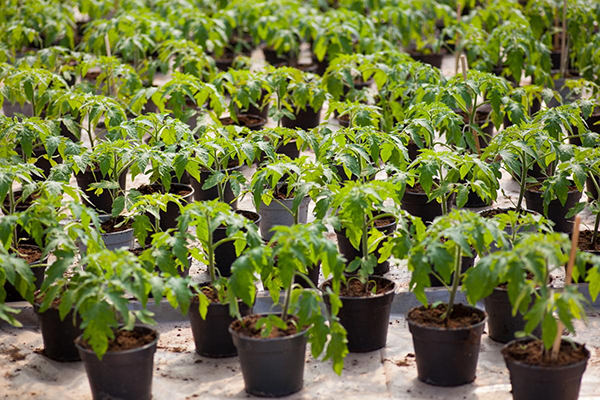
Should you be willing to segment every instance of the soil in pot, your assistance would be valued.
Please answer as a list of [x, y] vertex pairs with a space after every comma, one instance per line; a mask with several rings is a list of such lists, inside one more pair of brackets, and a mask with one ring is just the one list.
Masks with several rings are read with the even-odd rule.
[[245, 114], [237, 114], [238, 123], [233, 118], [229, 117], [220, 118], [221, 124], [225, 126], [234, 125], [246, 127], [252, 130], [259, 130], [263, 128], [267, 122], [265, 118], [259, 115]]
[[[442, 209], [441, 204], [434, 200], [429, 202], [428, 197], [421, 185], [417, 182], [413, 187], [407, 186], [401, 203], [401, 208], [411, 214], [411, 215], [420, 217], [424, 223], [429, 224], [437, 217], [442, 215]], [[452, 198], [448, 200], [447, 208], [449, 211], [452, 203]]]
[[299, 128], [303, 130], [308, 130], [312, 129], [316, 127], [320, 124], [321, 116], [321, 108], [315, 111], [309, 105], [303, 110], [298, 110], [295, 115], [296, 118], [293, 120], [285, 116], [281, 119], [282, 126], [288, 128]]
[[[567, 199], [564, 206], [560, 202], [558, 199], [552, 200], [549, 205], [547, 218], [553, 222], [555, 231], [566, 233], [571, 233], [573, 228], [573, 217], [568, 219], [566, 217], [570, 209], [575, 206], [583, 194], [578, 191], [574, 185], [569, 188]], [[544, 213], [543, 201], [540, 182], [540, 184], [530, 185], [527, 187], [524, 195], [526, 202], [527, 208], [542, 214]]]
[[582, 376], [585, 371], [590, 355], [589, 350], [582, 345], [562, 340], [557, 360], [551, 360], [548, 354], [543, 349], [543, 343], [539, 340], [524, 339], [512, 341], [501, 350], [510, 374], [513, 399], [518, 400], [540, 399], [549, 400], [578, 400]]
[[[213, 200], [219, 198], [218, 188], [214, 186], [208, 189], [203, 189], [202, 187], [212, 174], [212, 172], [206, 169], [200, 169], [200, 181], [196, 180], [195, 178], [190, 176], [190, 182], [194, 190], [194, 197], [195, 201]], [[224, 188], [224, 200], [234, 208], [237, 208], [238, 202], [232, 191], [231, 186], [228, 181]], [[230, 160], [227, 171], [231, 172], [234, 171], [240, 171], [242, 168], [237, 160]]]
[[[175, 202], [168, 202], [166, 211], [161, 210], [159, 214], [160, 218], [160, 228], [164, 231], [171, 229], [177, 228], [177, 218], [181, 215], [180, 207]], [[169, 193], [181, 196], [181, 204], [184, 206], [192, 201], [194, 194], [194, 188], [190, 185], [176, 183], [172, 183], [170, 187]], [[137, 189], [142, 195], [149, 195], [155, 193], [163, 193], [164, 189], [161, 184], [155, 183], [150, 185], [144, 184]], [[155, 218], [149, 215], [151, 221]]]
[[84, 364], [94, 399], [122, 399], [151, 400], [152, 393], [153, 358], [156, 351], [158, 339], [158, 333], [154, 330], [145, 327], [137, 326], [132, 331], [120, 330], [115, 333], [115, 338], [109, 342], [108, 349], [101, 361], [81, 336], [76, 339], [75, 343]]
[[[120, 248], [126, 248], [130, 249], [134, 247], [133, 222], [130, 220], [124, 223], [125, 217], [121, 216], [114, 218], [108, 215], [101, 215], [100, 218], [102, 232], [101, 236], [107, 249], [112, 250]], [[85, 244], [80, 242], [78, 245], [81, 254], [85, 254], [87, 250]]]
[[[43, 253], [39, 246], [27, 244], [20, 244], [17, 248], [17, 256], [25, 260], [31, 267], [34, 277], [34, 284], [37, 289], [41, 288], [44, 278], [45, 267], [35, 266], [42, 263], [42, 257]], [[5, 282], [4, 288], [6, 292], [5, 302], [25, 301], [14, 286], [8, 282]]]
[[238, 350], [246, 392], [250, 394], [265, 397], [282, 397], [302, 390], [307, 339], [305, 331], [299, 331], [295, 324], [296, 318], [288, 318], [286, 330], [274, 327], [268, 338], [262, 337], [260, 330], [256, 328], [257, 321], [265, 315], [251, 315], [246, 317], [241, 321], [237, 320], [232, 323], [229, 330], [233, 338], [234, 343]]
[[47, 357], [54, 360], [64, 362], [79, 361], [80, 357], [74, 342], [83, 332], [79, 327], [81, 324], [81, 320], [77, 315], [75, 325], [73, 322], [73, 311], [70, 311], [61, 321], [58, 309], [61, 301], [60, 298], [55, 299], [49, 308], [41, 314], [39, 309], [44, 297], [37, 297], [34, 304], [34, 309], [39, 321], [41, 331], [44, 345], [43, 354]]
[[442, 316], [446, 312], [447, 304], [441, 304], [436, 307], [426, 307], [422, 306], [414, 308], [407, 314], [407, 320], [413, 340], [419, 380], [432, 385], [441, 386], [456, 386], [472, 382], [475, 378], [481, 338], [485, 326], [486, 314], [482, 311], [472, 307], [460, 304], [454, 304], [449, 320], [442, 320]]
[[[229, 314], [229, 304], [221, 304], [210, 283], [200, 284], [203, 293], [207, 296], [210, 302], [207, 314], [206, 319], [202, 319], [198, 310], [199, 302], [196, 297], [192, 302], [188, 312], [189, 317], [197, 354], [212, 358], [232, 357], [237, 355], [237, 351], [230, 333], [229, 332], [229, 327], [236, 319]], [[244, 302], [238, 301], [240, 314], [244, 317], [251, 313], [251, 308], [247, 306]]]
[[[230, 242], [227, 242], [217, 247], [214, 254], [215, 260], [215, 267], [218, 269], [221, 276], [227, 277], [231, 276], [231, 266], [238, 257], [235, 248], [234, 241]], [[235, 212], [242, 215], [254, 223], [259, 228], [261, 224], [261, 216], [257, 213], [245, 210], [236, 210]], [[213, 243], [215, 243], [226, 237], [226, 227], [221, 226], [213, 232]]]
[[[112, 210], [113, 200], [108, 190], [104, 190], [101, 195], [96, 195], [93, 190], [88, 191], [89, 186], [93, 183], [99, 182], [103, 180], [102, 174], [99, 169], [94, 171], [88, 170], [81, 172], [75, 175], [78, 187], [86, 194], [87, 198], [85, 204], [105, 213], [111, 213]], [[126, 186], [127, 171], [124, 171], [119, 178], [119, 185], [121, 190], [125, 190]]]
[[[363, 256], [362, 245], [360, 249], [353, 248], [354, 247], [346, 236], [345, 231], [337, 232], [336, 233], [339, 251], [349, 263], [357, 258], [362, 258]], [[375, 220], [374, 225], [376, 229], [386, 235], [390, 235], [396, 228], [397, 224], [395, 218], [391, 217], [382, 218], [382, 219]], [[382, 275], [388, 272], [390, 268], [389, 261], [378, 262], [378, 263], [373, 272], [374, 275]], [[375, 251], [375, 256], [379, 259], [382, 245], [379, 245]]]
[[[386, 346], [391, 306], [395, 293], [396, 284], [392, 281], [382, 277], [372, 276], [367, 284], [367, 289], [358, 279], [352, 278], [348, 279], [346, 284], [340, 288], [340, 298], [343, 307], [339, 310], [338, 317], [347, 332], [348, 348], [349, 352], [370, 352]], [[330, 281], [326, 281], [320, 286], [323, 291], [330, 285]], [[329, 298], [325, 295], [325, 303], [330, 307]]]

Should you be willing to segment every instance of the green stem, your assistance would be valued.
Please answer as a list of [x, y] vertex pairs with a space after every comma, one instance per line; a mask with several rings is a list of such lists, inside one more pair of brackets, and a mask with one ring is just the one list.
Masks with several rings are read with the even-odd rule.
[[519, 214], [522, 208], [522, 203], [526, 187], [527, 168], [527, 164], [524, 155], [522, 155], [521, 160], [522, 168], [521, 172], [519, 197], [517, 202], [516, 213]]
[[[369, 226], [366, 215], [364, 216], [363, 223], [362, 232], [361, 245], [363, 256], [364, 259], [368, 259], [368, 226]], [[364, 289], [365, 293], [368, 293], [368, 280], [364, 284]]]
[[445, 317], [445, 321], [448, 322], [450, 318], [455, 301], [455, 299], [459, 284], [460, 280], [461, 252], [460, 246], [456, 245], [455, 257], [454, 262], [454, 273], [452, 286], [448, 303]]
[[212, 236], [211, 238], [212, 233], [210, 230], [210, 218], [208, 214], [206, 216], [206, 220], [209, 238], [208, 236], [206, 244], [207, 249], [208, 265], [208, 269], [211, 281], [213, 284], [216, 280], [215, 267], [214, 254], [214, 250], [217, 246], [212, 244]]
[[284, 303], [282, 313], [282, 317], [283, 321], [287, 321], [288, 314], [289, 312], [290, 300], [293, 288], [293, 279], [292, 282], [288, 287], [286, 290]]
[[[9, 188], [9, 212], [11, 216], [15, 213], [15, 203], [14, 194], [12, 186], [10, 183]], [[13, 238], [12, 240], [15, 251], [17, 250], [18, 245], [17, 230], [17, 226], [15, 226], [13, 232]]]

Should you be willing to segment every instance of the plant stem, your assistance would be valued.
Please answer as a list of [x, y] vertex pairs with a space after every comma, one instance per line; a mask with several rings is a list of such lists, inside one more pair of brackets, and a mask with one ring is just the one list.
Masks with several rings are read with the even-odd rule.
[[452, 286], [448, 303], [446, 311], [445, 319], [446, 323], [449, 321], [455, 301], [455, 297], [457, 292], [460, 280], [461, 253], [460, 246], [456, 245], [455, 257], [454, 262], [454, 273]]
[[211, 223], [209, 215], [207, 213], [206, 217], [207, 229], [208, 235], [206, 243], [208, 260], [208, 269], [211, 281], [213, 284], [216, 280], [215, 268], [214, 255], [214, 249], [215, 247], [212, 242], [212, 233], [210, 229]]
[[[15, 211], [15, 203], [14, 194], [12, 186], [12, 182], [9, 186], [9, 209], [10, 215], [14, 215]], [[12, 240], [15, 251], [17, 250], [18, 245], [17, 230], [17, 226], [15, 226], [13, 232], [13, 238]]]
[[287, 321], [287, 319], [289, 311], [290, 300], [293, 288], [293, 276], [292, 279], [292, 283], [286, 289], [285, 298], [282, 313], [282, 317], [283, 321]]
[[517, 202], [516, 213], [519, 214], [522, 208], [522, 203], [526, 187], [527, 166], [524, 154], [521, 157], [521, 162], [522, 166], [521, 171], [520, 186], [519, 197]]
[[[361, 241], [361, 245], [363, 256], [364, 259], [368, 259], [368, 223], [366, 214], [363, 218], [362, 236]], [[365, 293], [368, 293], [368, 280], [364, 284], [364, 289]]]

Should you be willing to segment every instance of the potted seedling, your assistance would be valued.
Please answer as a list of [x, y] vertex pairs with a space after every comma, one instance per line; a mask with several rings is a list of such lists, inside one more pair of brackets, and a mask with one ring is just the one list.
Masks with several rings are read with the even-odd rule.
[[298, 223], [302, 224], [307, 222], [309, 205], [311, 198], [316, 198], [324, 186], [332, 181], [333, 175], [332, 171], [320, 163], [310, 161], [306, 155], [293, 160], [284, 155], [278, 155], [277, 159], [264, 164], [253, 174], [249, 189], [253, 196], [254, 205], [261, 218], [260, 232], [263, 238], [269, 240], [273, 235], [272, 227], [279, 225], [291, 226]]
[[266, 72], [266, 80], [269, 85], [272, 92], [276, 94], [276, 110], [271, 116], [280, 126], [291, 128], [299, 128], [304, 130], [308, 130], [314, 128], [320, 124], [320, 114], [323, 105], [330, 97], [322, 86], [320, 77], [310, 73], [303, 72], [293, 68], [287, 68], [283, 67], [272, 70]]
[[328, 120], [332, 114], [336, 114], [340, 125], [347, 128], [372, 126], [377, 128], [382, 117], [381, 113], [381, 109], [377, 106], [362, 103], [356, 101], [352, 102], [347, 100], [344, 102], [330, 101], [326, 116]]
[[32, 175], [33, 180], [43, 180], [49, 177], [51, 168], [58, 163], [61, 163], [65, 155], [65, 151], [69, 145], [63, 137], [57, 135], [57, 124], [51, 120], [40, 119], [36, 117], [19, 119], [15, 118], [9, 118], [2, 116], [0, 119], [0, 142], [4, 146], [0, 157], [5, 158], [16, 156], [21, 157], [25, 163], [34, 157], [34, 165], [42, 171], [42, 175]]
[[467, 71], [463, 57], [463, 75], [457, 75], [448, 81], [447, 85], [440, 93], [438, 100], [446, 104], [463, 116], [465, 124], [463, 129], [468, 148], [477, 153], [481, 154], [481, 149], [487, 146], [492, 137], [494, 127], [499, 128], [503, 122], [501, 99], [510, 92], [509, 86], [505, 80], [488, 73], [472, 70]]
[[[512, 392], [515, 399], [537, 398], [542, 397], [552, 399], [577, 399], [582, 376], [590, 355], [584, 345], [562, 338], [564, 327], [574, 334], [574, 321], [585, 317], [584, 298], [574, 285], [570, 285], [572, 276], [579, 268], [573, 269], [576, 259], [578, 265], [594, 264], [594, 270], [585, 277], [592, 289], [599, 276], [597, 272], [599, 259], [595, 256], [582, 254], [576, 255], [578, 225], [577, 221], [571, 245], [567, 235], [556, 233], [527, 235], [510, 250], [495, 253], [482, 259], [482, 266], [488, 268], [475, 268], [464, 283], [470, 288], [468, 292], [473, 301], [489, 294], [499, 282], [505, 282], [513, 314], [522, 313], [525, 323], [521, 332], [516, 333], [518, 338], [505, 345], [502, 352], [511, 376]], [[550, 283], [553, 272], [564, 267], [568, 263], [564, 289], [557, 290]], [[596, 288], [590, 291], [593, 300], [599, 294]], [[536, 337], [536, 331], [541, 325], [541, 337]]]
[[[246, 393], [271, 397], [281, 397], [297, 392], [302, 388], [305, 365], [306, 345], [310, 341], [312, 357], [317, 358], [325, 351], [325, 359], [331, 359], [335, 373], [342, 374], [343, 359], [347, 353], [346, 342], [346, 332], [336, 317], [340, 304], [338, 295], [344, 264], [333, 243], [324, 236], [326, 229], [321, 222], [304, 225], [282, 226], [277, 227], [269, 245], [257, 248], [257, 254], [249, 254], [240, 258], [234, 266], [234, 270], [241, 268], [258, 271], [275, 304], [281, 304], [281, 311], [277, 313], [247, 316], [232, 323], [229, 330], [239, 353]], [[313, 285], [306, 275], [308, 266], [319, 264], [327, 276], [330, 272], [334, 277], [325, 293], [331, 305], [331, 311], [327, 310], [322, 293], [317, 290], [304, 288], [293, 283], [296, 276], [302, 277], [308, 284]], [[284, 290], [283, 300], [280, 295], [280, 289]]]
[[464, 207], [469, 199], [470, 194], [473, 193], [485, 202], [491, 202], [496, 200], [501, 175], [497, 164], [493, 163], [489, 164], [482, 160], [475, 154], [446, 151], [437, 151], [429, 149], [422, 149], [420, 154], [409, 167], [409, 174], [401, 177], [406, 180], [407, 186], [402, 200], [401, 207], [412, 215], [421, 217], [425, 223], [430, 223], [438, 216], [448, 214], [454, 195], [458, 209]]
[[183, 39], [173, 39], [162, 42], [158, 48], [158, 59], [167, 66], [171, 66], [173, 73], [179, 72], [189, 76], [193, 76], [201, 81], [209, 81], [215, 73], [215, 69], [214, 60], [206, 54], [201, 46], [191, 41]]
[[19, 314], [20, 310], [13, 307], [6, 303], [10, 299], [7, 299], [7, 291], [5, 287], [9, 284], [18, 290], [19, 295], [29, 301], [33, 302], [34, 291], [36, 290], [34, 283], [34, 276], [30, 267], [24, 259], [14, 254], [7, 253], [3, 245], [0, 249], [0, 261], [2, 264], [2, 268], [0, 268], [0, 319], [16, 327], [21, 327], [22, 325], [15, 316]]
[[400, 135], [386, 133], [371, 126], [359, 126], [352, 128], [343, 128], [334, 131], [326, 127], [320, 128], [317, 142], [311, 146], [317, 159], [324, 163], [331, 165], [341, 181], [352, 180], [367, 181], [373, 179], [377, 173], [384, 170], [386, 165], [401, 168], [408, 163], [408, 152]]
[[[151, 391], [154, 355], [158, 340], [158, 331], [136, 324], [137, 320], [147, 325], [155, 324], [151, 312], [146, 309], [149, 294], [151, 290], [157, 302], [161, 299], [157, 296], [165, 291], [170, 302], [177, 304], [180, 294], [179, 288], [186, 285], [183, 278], [171, 277], [165, 282], [146, 270], [129, 251], [122, 249], [117, 251], [101, 250], [95, 253], [90, 252], [81, 260], [86, 269], [76, 269], [71, 277], [51, 292], [47, 292], [45, 301], [52, 302], [51, 293], [60, 294], [59, 312], [64, 316], [71, 310], [80, 317], [83, 334], [76, 339], [75, 343], [85, 367], [93, 397], [151, 399]], [[141, 309], [131, 310], [127, 306], [131, 297], [141, 303]], [[188, 311], [182, 306], [182, 312]]]
[[[253, 306], [255, 293], [253, 269], [235, 267], [235, 260], [245, 250], [251, 252], [253, 248], [262, 244], [257, 228], [253, 222], [230, 208], [227, 204], [214, 200], [192, 203], [186, 207], [180, 219], [179, 232], [176, 236], [200, 242], [200, 247], [189, 248], [192, 256], [207, 266], [209, 277], [207, 281], [192, 285], [193, 297], [189, 315], [197, 353], [204, 356], [217, 358], [235, 356], [237, 352], [228, 329], [236, 316], [240, 318], [249, 314]], [[217, 266], [217, 252], [220, 247], [232, 242], [233, 264]], [[188, 233], [189, 228], [193, 229], [193, 233]]]
[[324, 75], [322, 82], [327, 91], [335, 101], [351, 100], [349, 101], [368, 100], [367, 89], [373, 81], [364, 78], [368, 70], [367, 66], [372, 65], [375, 61], [375, 55], [353, 54], [351, 55], [339, 55], [336, 59], [331, 62]]
[[267, 9], [262, 12], [256, 23], [256, 32], [259, 39], [265, 43], [263, 51], [266, 61], [272, 65], [276, 66], [281, 65], [296, 66], [300, 53], [300, 45], [302, 41], [302, 36], [297, 21], [305, 15], [299, 14], [300, 5], [292, 3], [275, 3], [272, 10]]
[[[341, 286], [340, 297], [342, 308], [339, 313], [340, 321], [348, 333], [348, 348], [350, 352], [367, 352], [376, 350], [386, 345], [391, 307], [397, 284], [381, 275], [389, 270], [389, 252], [381, 251], [399, 225], [402, 235], [408, 235], [409, 228], [408, 223], [397, 206], [393, 205], [385, 206], [384, 202], [390, 199], [397, 205], [401, 193], [392, 182], [372, 181], [367, 183], [350, 182], [334, 193], [329, 207], [335, 217], [333, 224], [336, 231], [340, 251], [347, 260], [345, 272], [349, 274]], [[327, 281], [320, 287], [324, 290], [331, 285], [331, 281]], [[422, 224], [416, 222], [413, 228]], [[397, 246], [398, 254], [402, 246]], [[397, 258], [404, 258], [399, 253]]]
[[[487, 220], [472, 212], [461, 210], [455, 210], [435, 220], [425, 232], [421, 232], [410, 252], [408, 267], [412, 274], [410, 284], [410, 288], [423, 305], [413, 308], [407, 315], [407, 320], [413, 340], [419, 380], [437, 386], [456, 386], [472, 382], [475, 378], [481, 336], [485, 326], [486, 314], [477, 308], [459, 303], [457, 296], [458, 290], [465, 273], [461, 260], [463, 256], [471, 257], [487, 252], [489, 244], [501, 242], [503, 233], [493, 221]], [[429, 304], [424, 290], [431, 285], [430, 275], [439, 279], [447, 290], [449, 295], [447, 302]]]
[[214, 111], [215, 115], [220, 115], [225, 109], [225, 104], [223, 96], [213, 84], [205, 83], [200, 79], [193, 75], [174, 72], [170, 80], [167, 82], [155, 93], [151, 97], [161, 113], [167, 110], [176, 118], [188, 124], [192, 130], [198, 125], [199, 119], [204, 112], [209, 112], [205, 108]]
[[182, 155], [182, 151], [176, 156], [175, 165], [183, 165], [192, 177], [191, 182], [194, 188], [196, 201], [218, 199], [231, 205], [236, 208], [242, 187], [245, 183], [246, 179], [241, 171], [243, 167], [252, 165], [258, 155], [257, 145], [243, 136], [243, 130], [239, 133], [235, 130], [217, 126], [204, 126], [198, 132], [199, 138], [188, 147], [189, 154], [180, 162]]
[[261, 72], [253, 72], [249, 70], [229, 70], [218, 75], [215, 79], [214, 83], [224, 95], [228, 95], [230, 99], [229, 106], [229, 111], [230, 117], [245, 126], [249, 125], [243, 122], [247, 115], [256, 116], [267, 118], [270, 109], [271, 89], [265, 78], [265, 74]]

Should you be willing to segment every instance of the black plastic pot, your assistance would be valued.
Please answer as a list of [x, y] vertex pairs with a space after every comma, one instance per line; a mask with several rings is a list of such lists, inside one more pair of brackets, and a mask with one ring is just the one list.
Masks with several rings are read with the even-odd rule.
[[[298, 149], [296, 140], [292, 140], [287, 143], [277, 148], [276, 153], [285, 155], [292, 159], [297, 159], [300, 155], [300, 150]], [[261, 164], [263, 160], [261, 160]]]
[[[218, 192], [218, 188], [215, 186], [209, 189], [202, 189], [203, 184], [209, 179], [211, 172], [204, 170], [200, 170], [200, 177], [201, 181], [199, 183], [194, 177], [190, 177], [190, 182], [194, 190], [194, 199], [197, 201], [213, 200], [219, 198]], [[224, 190], [224, 198], [226, 202], [230, 204], [233, 209], [237, 208], [238, 202], [233, 193], [230, 184], [226, 183]], [[235, 166], [237, 167], [230, 168], [229, 171], [237, 171], [241, 170], [242, 166]]]
[[[229, 308], [229, 304], [209, 303], [208, 310], [205, 321], [200, 315], [198, 309], [199, 302], [195, 301], [191, 305], [188, 312], [191, 327], [196, 348], [196, 353], [202, 356], [213, 358], [217, 358], [232, 357], [237, 355], [237, 351], [230, 333], [229, 332], [229, 327], [235, 318], [230, 315]], [[239, 310], [242, 317], [249, 315], [252, 309], [239, 300]]]
[[[406, 211], [411, 215], [420, 217], [424, 223], [429, 224], [437, 217], [442, 215], [442, 209], [441, 204], [434, 200], [429, 203], [427, 194], [414, 192], [409, 191], [410, 187], [407, 187], [404, 193], [401, 204], [401, 208]], [[447, 208], [449, 210], [452, 203], [452, 199], [448, 199]]]
[[[248, 109], [244, 111], [244, 113], [254, 115], [258, 115], [266, 119], [268, 116], [269, 109], [271, 105], [267, 102], [263, 107], [264, 108], [260, 109], [257, 107], [251, 104], [249, 105]], [[261, 96], [258, 100], [257, 102], [259, 105], [263, 105], [265, 97], [269, 94], [268, 93], [264, 88], [261, 92]]]
[[[339, 251], [345, 258], [349, 262], [362, 257], [363, 255], [362, 249], [357, 249], [353, 246], [344, 231], [336, 232]], [[380, 263], [378, 263], [373, 272], [374, 275], [382, 275], [388, 272], [390, 268], [388, 259]], [[386, 235], [390, 235], [397, 228], [397, 222], [395, 221], [384, 226], [377, 227], [376, 229]], [[379, 259], [381, 246], [378, 246], [375, 252], [375, 256]]]
[[229, 331], [238, 350], [245, 386], [245, 391], [250, 394], [263, 397], [283, 397], [299, 391], [303, 386], [304, 368], [307, 338], [305, 331], [291, 336], [264, 339], [260, 338], [253, 338], [242, 335], [230, 327]]
[[[474, 265], [474, 257], [462, 256], [461, 261], [461, 274], [464, 273], [470, 268]], [[431, 284], [431, 287], [443, 287], [444, 285], [435, 275], [431, 274], [429, 276]], [[451, 283], [454, 276], [454, 274], [452, 274], [450, 278]]]
[[[238, 257], [236, 254], [234, 242], [226, 242], [216, 248], [214, 253], [215, 261], [215, 266], [218, 270], [221, 276], [227, 277], [231, 276], [231, 266]], [[215, 243], [227, 236], [226, 229], [225, 227], [218, 227], [213, 233], [213, 243]], [[245, 210], [242, 212], [254, 215], [254, 223], [257, 227], [257, 230], [260, 226], [261, 216], [257, 213]]]
[[[426, 383], [437, 386], [457, 386], [472, 382], [475, 378], [481, 338], [485, 325], [485, 318], [480, 322], [469, 327], [454, 329], [447, 329], [438, 327], [418, 325], [411, 321], [409, 312], [407, 319], [409, 329], [412, 334], [418, 373], [418, 379]], [[485, 316], [483, 311], [470, 307], [475, 310]]]
[[282, 126], [288, 128], [299, 128], [304, 130], [308, 130], [312, 129], [316, 127], [320, 124], [321, 116], [321, 107], [316, 112], [308, 105], [305, 110], [299, 110], [295, 115], [296, 119], [293, 120], [285, 116], [281, 119]]
[[[36, 289], [40, 289], [42, 285], [44, 280], [44, 276], [45, 268], [36, 266], [47, 261], [43, 259], [30, 264], [34, 277], [34, 282]], [[9, 302], [26, 301], [19, 293], [15, 287], [7, 281], [4, 287], [6, 294], [5, 302]], [[37, 247], [36, 245], [20, 244], [20, 246]]]
[[[507, 356], [503, 354], [505, 362], [510, 374], [511, 384], [512, 388], [511, 392], [514, 400], [529, 400], [533, 399], [554, 400], [577, 400], [579, 396], [581, 381], [590, 357], [589, 350], [585, 349], [587, 358], [579, 362], [570, 365], [560, 366], [542, 366], [530, 365]], [[526, 343], [532, 339], [522, 339], [514, 342], [521, 342]], [[505, 346], [503, 350], [514, 343], [512, 341]]]
[[[232, 125], [246, 127], [251, 130], [257, 131], [262, 129], [266, 125], [267, 121], [266, 117], [263, 117], [259, 115], [249, 114], [238, 114], [237, 117], [239, 122], [235, 122], [234, 120], [229, 117], [221, 118], [220, 121], [224, 126]], [[257, 121], [251, 122], [246, 122], [243, 120], [244, 116], [250, 116]]]
[[[387, 339], [391, 306], [395, 294], [396, 284], [394, 283], [393, 289], [383, 294], [366, 297], [351, 297], [339, 296], [342, 302], [342, 306], [338, 313], [338, 317], [341, 323], [347, 331], [348, 348], [349, 352], [360, 353], [373, 351], [385, 347]], [[373, 276], [369, 279], [375, 279], [388, 283], [392, 281], [382, 277]], [[326, 280], [320, 287], [323, 292], [328, 283]], [[325, 295], [325, 301], [329, 309], [330, 307], [329, 298]]]
[[269, 64], [274, 65], [284, 65], [293, 67], [297, 64], [298, 60], [298, 54], [290, 51], [284, 54], [279, 55], [275, 50], [266, 46], [262, 48], [264, 55], [265, 59]]
[[[93, 190], [89, 191], [87, 190], [91, 184], [99, 182], [103, 180], [102, 173], [98, 170], [93, 171], [87, 170], [89, 171], [81, 172], [75, 175], [78, 187], [87, 195], [87, 199], [86, 204], [96, 209], [105, 213], [111, 213], [113, 201], [108, 190], [104, 190], [101, 195], [96, 195]], [[122, 190], [125, 190], [126, 186], [127, 171], [124, 171], [119, 178], [119, 184]]]
[[415, 61], [419, 61], [430, 65], [437, 68], [441, 68], [444, 55], [440, 53], [429, 54], [417, 53], [410, 53], [410, 55]]
[[80, 361], [79, 353], [74, 343], [75, 339], [84, 333], [79, 327], [81, 320], [77, 317], [75, 326], [73, 322], [73, 311], [69, 312], [61, 321], [58, 309], [50, 307], [42, 313], [39, 312], [39, 305], [34, 302], [34, 309], [39, 321], [41, 331], [44, 345], [43, 354], [47, 357], [54, 360], [67, 362], [72, 361]]
[[[308, 274], [306, 275], [316, 288], [318, 284], [320, 272], [320, 264], [308, 268]], [[306, 281], [303, 277], [295, 276], [294, 279], [294, 283], [299, 285], [310, 290], [311, 286]]]
[[[518, 312], [514, 317], [512, 314], [512, 306], [509, 300], [507, 289], [495, 288], [491, 295], [484, 299], [485, 309], [488, 316], [488, 335], [493, 340], [502, 343], [506, 343], [515, 339], [515, 333], [524, 330], [525, 324], [522, 315]], [[541, 332], [538, 327], [532, 334], [539, 336]]]
[[[558, 199], [552, 200], [549, 205], [547, 218], [555, 223], [554, 230], [560, 232], [567, 233], [571, 233], [573, 228], [573, 218], [566, 219], [566, 216], [570, 209], [575, 206], [581, 197], [583, 193], [576, 191], [569, 191], [564, 207]], [[537, 191], [526, 189], [524, 197], [525, 197], [527, 208], [540, 213], [543, 215], [544, 211], [542, 193]]]
[[[32, 149], [32, 157], [37, 159], [34, 164], [37, 168], [42, 169], [43, 177], [33, 174], [32, 175], [33, 180], [38, 181], [43, 181], [49, 176], [52, 166], [50, 162], [46, 157], [47, 153], [46, 149], [42, 146]], [[52, 157], [55, 162], [59, 164], [62, 163], [62, 157], [56, 151]], [[21, 148], [20, 147], [16, 150], [25, 159]]]
[[[588, 197], [588, 201], [590, 201], [594, 200], [598, 198], [598, 192], [591, 177], [589, 175], [586, 180], [586, 190], [589, 194]], [[600, 186], [600, 176], [595, 176], [596, 181]]]
[[489, 206], [493, 203], [492, 202], [487, 200], [482, 199], [476, 192], [469, 192], [468, 196], [467, 201], [464, 206], [466, 208], [477, 208]]
[[155, 332], [156, 340], [141, 347], [129, 350], [116, 352], [106, 352], [100, 361], [94, 352], [79, 345], [83, 337], [78, 338], [75, 343], [85, 367], [94, 400], [119, 399], [151, 400], [152, 396], [153, 359], [156, 351], [158, 339], [158, 332], [142, 326], [136, 326], [135, 329], [150, 332]]
[[[177, 228], [177, 219], [181, 213], [180, 207], [174, 202], [168, 202], [166, 211], [160, 211], [160, 226], [163, 231], [174, 228]], [[183, 184], [177, 183], [171, 183], [170, 193], [178, 192], [184, 190], [188, 190], [191, 192], [184, 196], [183, 195], [180, 201], [183, 206], [193, 201], [194, 195], [194, 188], [190, 185]]]

